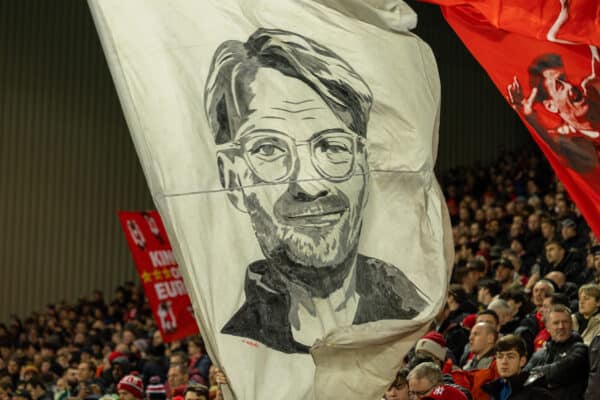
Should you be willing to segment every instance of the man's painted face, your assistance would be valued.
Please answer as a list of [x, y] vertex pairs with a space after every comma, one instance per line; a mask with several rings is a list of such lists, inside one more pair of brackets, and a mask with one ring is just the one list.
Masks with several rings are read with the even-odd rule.
[[273, 69], [261, 68], [250, 88], [255, 94], [249, 105], [249, 115], [236, 134], [236, 141], [243, 144], [236, 158], [243, 157], [244, 170], [236, 169], [243, 196], [243, 200], [262, 250], [268, 258], [284, 254], [295, 263], [317, 267], [324, 267], [340, 264], [357, 245], [361, 223], [361, 213], [367, 198], [367, 154], [358, 136], [348, 130], [316, 92], [300, 80], [288, 77]]
[[[558, 69], [551, 68], [543, 71], [544, 84], [553, 105], [563, 120], [576, 128], [585, 129], [589, 129], [587, 118], [587, 114], [589, 106], [581, 89], [577, 86], [572, 85], [568, 80], [562, 68]], [[588, 124], [585, 126], [581, 125]]]

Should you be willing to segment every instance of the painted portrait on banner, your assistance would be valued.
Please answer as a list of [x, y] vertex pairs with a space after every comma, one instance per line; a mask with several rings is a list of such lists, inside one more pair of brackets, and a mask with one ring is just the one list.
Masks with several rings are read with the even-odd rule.
[[[444, 303], [452, 251], [446, 208], [433, 171], [436, 156], [440, 97], [437, 70], [431, 49], [408, 31], [417, 16], [403, 3], [393, 11], [378, 10], [377, 25], [351, 13], [370, 2], [339, 3], [333, 8], [318, 1], [206, 1], [91, 1], [91, 6], [142, 167], [167, 230], [194, 306], [194, 313], [212, 359], [226, 371], [235, 399], [281, 398], [324, 399], [340, 397], [380, 398], [400, 365], [402, 356]], [[396, 21], [387, 29], [382, 29], [383, 21]]]
[[[255, 339], [273, 349], [284, 352], [306, 352], [315, 341], [338, 326], [366, 323], [384, 319], [412, 319], [425, 309], [429, 299], [398, 267], [358, 252], [363, 210], [368, 199], [367, 133], [372, 94], [367, 83], [347, 63], [331, 50], [310, 39], [288, 31], [259, 29], [245, 42], [227, 41], [218, 48], [213, 58], [205, 92], [206, 111], [217, 149], [217, 164], [220, 179], [232, 206], [249, 216], [258, 243], [266, 259], [251, 262], [246, 271], [244, 304], [222, 329], [222, 333]], [[323, 310], [319, 302], [331, 300]], [[328, 313], [328, 320], [316, 322]]]

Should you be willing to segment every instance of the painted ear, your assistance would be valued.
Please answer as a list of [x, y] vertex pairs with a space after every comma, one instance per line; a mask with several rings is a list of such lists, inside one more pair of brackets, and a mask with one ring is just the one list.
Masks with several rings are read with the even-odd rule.
[[556, 113], [558, 112], [558, 109], [556, 105], [553, 100], [549, 99], [547, 99], [542, 102], [544, 106], [549, 112]]
[[227, 190], [227, 196], [232, 205], [240, 211], [244, 213], [248, 213], [244, 203], [243, 198], [243, 194], [241, 190], [241, 186], [235, 163], [228, 155], [219, 152], [217, 155], [217, 162], [220, 182], [224, 190]]

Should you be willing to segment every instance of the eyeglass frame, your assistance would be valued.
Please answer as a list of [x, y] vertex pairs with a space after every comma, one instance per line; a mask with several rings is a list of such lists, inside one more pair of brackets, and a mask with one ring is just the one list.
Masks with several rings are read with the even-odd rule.
[[432, 390], [441, 385], [438, 383], [436, 383], [428, 389], [423, 391], [415, 391], [409, 390], [408, 393], [409, 398], [419, 398], [425, 395]]
[[[297, 149], [299, 145], [308, 145], [310, 149], [310, 159], [313, 166], [322, 177], [333, 182], [342, 182], [348, 180], [353, 174], [356, 164], [356, 155], [359, 145], [364, 146], [367, 139], [352, 131], [343, 129], [328, 129], [314, 133], [308, 140], [298, 140], [291, 136], [283, 132], [269, 129], [264, 129], [251, 132], [242, 136], [237, 140], [217, 145], [217, 153], [235, 150], [241, 155], [249, 169], [258, 177], [262, 179], [260, 175], [249, 159], [248, 152], [242, 152], [242, 144], [240, 139], [255, 132], [260, 133], [264, 132], [273, 134], [284, 137], [294, 145], [290, 147], [293, 162], [291, 167], [287, 173], [277, 180], [265, 181], [269, 183], [281, 183], [286, 181], [292, 174], [299, 159]], [[349, 169], [349, 172], [342, 177], [334, 177], [326, 174], [320, 166], [314, 161], [312, 146], [313, 142], [322, 136], [331, 133], [341, 133], [348, 134], [352, 139], [352, 165]]]

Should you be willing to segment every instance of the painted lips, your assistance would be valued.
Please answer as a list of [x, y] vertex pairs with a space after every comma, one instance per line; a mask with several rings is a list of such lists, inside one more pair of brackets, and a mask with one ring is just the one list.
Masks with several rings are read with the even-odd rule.
[[341, 195], [336, 194], [323, 197], [308, 201], [301, 201], [291, 198], [280, 199], [276, 204], [275, 208], [275, 212], [281, 222], [290, 225], [301, 227], [303, 226], [312, 228], [317, 227], [323, 227], [337, 223], [348, 209], [348, 201]]
[[346, 210], [347, 209], [339, 209], [337, 210], [308, 210], [302, 213], [293, 215], [283, 215], [286, 221], [294, 225], [302, 225], [325, 226], [336, 223], [341, 217]]

